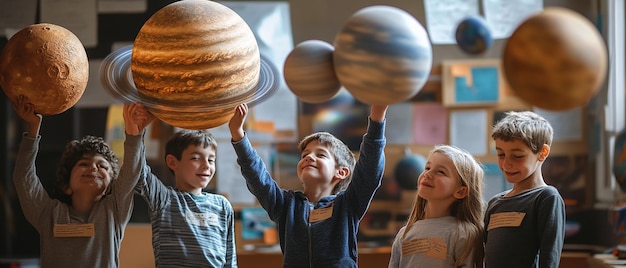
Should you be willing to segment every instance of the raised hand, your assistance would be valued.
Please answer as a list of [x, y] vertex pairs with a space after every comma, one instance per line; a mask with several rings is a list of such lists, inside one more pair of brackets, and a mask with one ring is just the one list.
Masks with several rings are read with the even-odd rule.
[[42, 115], [35, 112], [35, 108], [33, 104], [28, 101], [27, 97], [20, 95], [13, 104], [13, 109], [15, 110], [19, 117], [23, 119], [28, 125], [28, 137], [35, 137], [38, 135], [40, 127], [42, 120]]
[[238, 105], [235, 109], [234, 113], [229, 122], [229, 127], [233, 141], [238, 141], [244, 138], [244, 133], [243, 126], [248, 113], [248, 108], [247, 104], [243, 103], [243, 104]]
[[126, 134], [133, 135], [138, 135], [155, 119], [154, 115], [147, 110], [142, 104], [138, 103], [125, 103], [123, 107], [123, 116], [125, 124], [125, 128]]
[[382, 122], [385, 118], [388, 107], [387, 105], [372, 105], [370, 108], [370, 116], [371, 120], [379, 122]]

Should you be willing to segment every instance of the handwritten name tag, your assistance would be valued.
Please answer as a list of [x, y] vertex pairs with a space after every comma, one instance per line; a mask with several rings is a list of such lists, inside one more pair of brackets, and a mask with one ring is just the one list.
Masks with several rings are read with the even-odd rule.
[[321, 221], [327, 219], [331, 217], [333, 212], [333, 206], [328, 206], [330, 207], [321, 208], [312, 210], [309, 216], [309, 222], [311, 223]]
[[93, 223], [88, 223], [86, 224], [55, 224], [53, 228], [53, 233], [54, 237], [91, 237], [95, 236], [95, 228]]
[[423, 238], [406, 241], [402, 242], [402, 256], [406, 256], [421, 253], [428, 257], [438, 259], [445, 260], [447, 255], [447, 244], [439, 237], [434, 237], [432, 238]]
[[519, 227], [524, 218], [527, 213], [519, 212], [503, 212], [499, 213], [495, 213], [491, 215], [489, 223], [487, 230], [504, 227]]

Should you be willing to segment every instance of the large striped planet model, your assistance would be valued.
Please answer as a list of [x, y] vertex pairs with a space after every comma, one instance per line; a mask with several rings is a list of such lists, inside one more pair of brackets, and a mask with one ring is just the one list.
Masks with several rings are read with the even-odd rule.
[[[242, 103], [255, 104], [272, 94], [277, 88], [275, 67], [262, 59], [254, 34], [243, 19], [231, 9], [219, 3], [205, 0], [184, 0], [169, 4], [156, 12], [144, 23], [137, 36], [132, 47], [132, 53], [127, 52], [118, 60], [105, 60], [100, 74], [104, 76], [103, 83], [112, 95], [124, 99], [143, 103], [159, 119], [173, 126], [189, 129], [209, 129], [226, 123], [231, 117], [235, 107]], [[123, 75], [115, 75], [123, 68], [114, 66], [119, 62], [127, 62], [130, 55], [130, 67], [133, 83], [117, 83]], [[133, 84], [137, 91], [120, 89], [119, 84]]]
[[407, 100], [416, 95], [422, 88], [429, 77], [432, 65], [432, 48], [427, 32], [420, 22], [406, 11], [395, 7], [382, 5], [376, 5], [364, 8], [356, 12], [349, 18], [336, 36], [334, 43], [335, 50], [333, 54], [334, 69], [341, 84], [358, 100], [368, 104], [389, 105]]

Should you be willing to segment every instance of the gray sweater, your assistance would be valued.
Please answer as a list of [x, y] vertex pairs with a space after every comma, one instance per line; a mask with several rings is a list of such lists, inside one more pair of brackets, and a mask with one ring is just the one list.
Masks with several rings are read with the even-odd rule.
[[[141, 136], [127, 136], [124, 146], [126, 152], [136, 152], [136, 154], [130, 153], [125, 155], [118, 179], [111, 183], [111, 193], [98, 201], [87, 215], [78, 213], [65, 203], [55, 199], [51, 199], [43, 187], [36, 173], [35, 160], [38, 152], [41, 135], [34, 139], [24, 136], [21, 142], [16, 160], [13, 178], [17, 194], [25, 217], [34, 227], [40, 235], [40, 258], [42, 267], [118, 267], [120, 246], [126, 225], [131, 217], [133, 205], [133, 189], [137, 181], [139, 169], [138, 160], [143, 158], [144, 150], [133, 150], [128, 148], [140, 146]], [[93, 224], [94, 230], [94, 235], [90, 237], [54, 237], [54, 224], [71, 224]]]

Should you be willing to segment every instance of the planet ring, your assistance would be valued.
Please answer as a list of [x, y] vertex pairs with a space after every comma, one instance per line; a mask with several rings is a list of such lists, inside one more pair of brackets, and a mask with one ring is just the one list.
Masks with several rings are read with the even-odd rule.
[[131, 102], [140, 103], [149, 108], [172, 112], [191, 112], [208, 111], [220, 109], [229, 109], [246, 102], [250, 107], [262, 102], [269, 98], [278, 90], [279, 86], [278, 78], [280, 76], [275, 66], [271, 63], [262, 55], [260, 58], [260, 71], [259, 80], [253, 94], [248, 94], [225, 100], [209, 105], [198, 105], [188, 104], [182, 105], [179, 103], [173, 104], [163, 100], [151, 100], [140, 96], [134, 83], [130, 66], [131, 65], [132, 45], [120, 48], [105, 57], [100, 67], [100, 82], [109, 95], [118, 100], [124, 102]]

